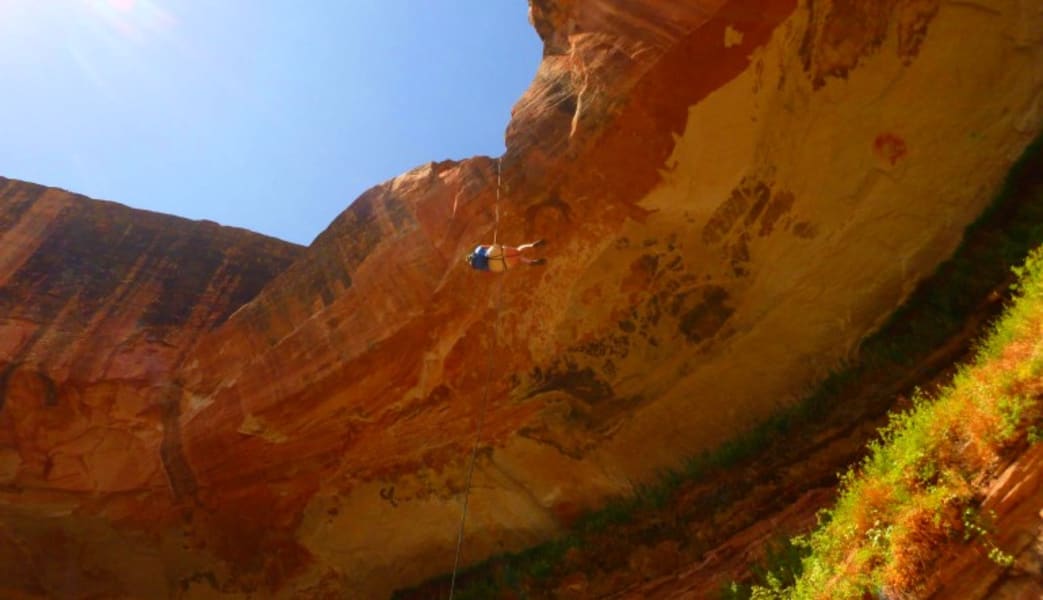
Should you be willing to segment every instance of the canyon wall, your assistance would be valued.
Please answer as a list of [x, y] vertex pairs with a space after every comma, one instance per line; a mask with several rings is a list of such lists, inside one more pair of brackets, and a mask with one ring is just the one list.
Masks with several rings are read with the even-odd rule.
[[[154, 465], [128, 488], [86, 498], [65, 493], [53, 469], [32, 481], [53, 498], [55, 517], [41, 525], [40, 509], [5, 491], [2, 505], [21, 514], [22, 529], [4, 526], [11, 557], [46, 547], [93, 558], [76, 572], [111, 594], [146, 595], [165, 588], [190, 597], [244, 597], [251, 592], [284, 597], [376, 597], [451, 568], [467, 460], [479, 422], [483, 439], [471, 494], [464, 563], [546, 539], [589, 507], [735, 434], [792, 402], [845, 358], [959, 242], [962, 229], [987, 206], [1012, 162], [1043, 123], [1043, 12], [1030, 0], [849, 2], [838, 0], [531, 0], [531, 16], [545, 52], [532, 86], [514, 108], [504, 157], [427, 164], [365, 192], [284, 270], [289, 254], [268, 248], [272, 278], [258, 295], [232, 293], [204, 311], [201, 291], [161, 313], [182, 319], [168, 331], [173, 349], [133, 337], [150, 321], [137, 315], [128, 330], [117, 323], [154, 302], [116, 285], [83, 315], [109, 322], [76, 346], [55, 342], [36, 370], [54, 381], [57, 368], [80, 369], [101, 381], [118, 378], [119, 346], [161, 357], [128, 361], [154, 374], [147, 389], [103, 395], [107, 412], [136, 401], [159, 407], [147, 444], [133, 447]], [[475, 245], [491, 238], [511, 244], [546, 237], [547, 265], [495, 275], [473, 271], [460, 259]], [[36, 395], [32, 419], [43, 415], [49, 388], [43, 377], [24, 371], [21, 386]], [[105, 477], [120, 470], [127, 447], [102, 436], [93, 452], [116, 449]], [[25, 333], [8, 362], [26, 364], [21, 348], [44, 344]], [[17, 289], [40, 296], [35, 278], [13, 274]], [[29, 460], [19, 438], [4, 465]], [[42, 260], [54, 253], [43, 247], [25, 252]]]
[[[215, 329], [299, 255], [303, 248], [246, 231], [137, 210], [33, 184], [0, 178], [0, 596], [17, 597], [18, 592], [67, 598], [128, 593], [124, 578], [148, 585], [130, 589], [139, 597], [167, 588], [163, 577], [149, 584], [155, 570], [135, 572], [134, 563], [158, 563], [158, 548], [145, 532], [157, 526], [150, 519], [170, 512], [169, 487], [160, 456], [170, 443], [163, 425], [177, 420], [177, 407], [167, 392], [178, 364], [205, 332]], [[137, 548], [124, 543], [128, 536], [143, 544]], [[159, 503], [141, 500], [152, 493]]]

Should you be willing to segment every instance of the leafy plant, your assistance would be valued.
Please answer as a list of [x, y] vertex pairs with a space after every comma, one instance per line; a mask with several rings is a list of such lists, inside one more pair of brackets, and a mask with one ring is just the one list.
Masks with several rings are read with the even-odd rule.
[[965, 541], [977, 541], [985, 547], [989, 559], [997, 565], [1008, 568], [1014, 564], [1014, 557], [1000, 549], [996, 544], [993, 538], [994, 527], [992, 524], [995, 520], [995, 513], [989, 514], [989, 519], [985, 519], [977, 508], [969, 506], [963, 511], [963, 523], [965, 530], [964, 537]]

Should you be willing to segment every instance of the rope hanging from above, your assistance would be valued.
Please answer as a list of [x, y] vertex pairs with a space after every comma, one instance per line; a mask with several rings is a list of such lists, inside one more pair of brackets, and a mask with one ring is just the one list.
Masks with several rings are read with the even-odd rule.
[[[500, 317], [503, 293], [503, 279], [501, 277], [496, 295], [493, 346], [491, 351], [487, 352], [488, 358], [475, 436], [466, 475], [456, 549], [450, 585], [449, 600], [453, 600], [455, 589], [455, 585], [461, 557], [469, 503], [469, 496], [488, 405], [489, 385], [493, 370], [493, 359], [499, 344]], [[497, 243], [499, 220], [499, 205], [501, 190], [501, 161], [497, 158], [497, 178], [495, 212], [494, 238], [493, 245]]]
[[498, 231], [500, 216], [500, 209], [499, 209], [501, 190], [501, 164], [502, 158], [497, 158], [496, 161], [497, 179], [496, 190], [496, 198], [494, 206], [495, 219], [494, 228], [494, 237], [493, 241], [494, 247], [497, 243], [498, 237]]

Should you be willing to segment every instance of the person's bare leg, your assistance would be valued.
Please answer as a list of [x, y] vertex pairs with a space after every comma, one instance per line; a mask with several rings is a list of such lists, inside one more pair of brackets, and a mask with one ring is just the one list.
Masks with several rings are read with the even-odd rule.
[[516, 248], [520, 251], [523, 251], [538, 247], [546, 243], [545, 240], [540, 239], [533, 242], [521, 245]]
[[519, 248], [507, 246], [503, 246], [503, 258], [505, 265], [508, 269], [514, 268], [525, 262], [525, 258], [523, 257]]
[[540, 239], [533, 242], [521, 245], [517, 247], [519, 254], [519, 259], [526, 264], [533, 266], [545, 264], [546, 260], [543, 258], [537, 258], [533, 259], [525, 256], [522, 253], [544, 244], [545, 240]]

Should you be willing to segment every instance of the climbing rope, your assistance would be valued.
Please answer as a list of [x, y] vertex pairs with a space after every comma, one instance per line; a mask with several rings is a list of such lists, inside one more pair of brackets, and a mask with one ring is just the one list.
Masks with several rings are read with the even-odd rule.
[[[463, 500], [449, 594], [449, 600], [453, 600], [455, 589], [455, 583], [459, 567], [466, 524], [471, 486], [485, 418], [488, 406], [489, 385], [492, 374], [494, 353], [499, 344], [500, 317], [502, 304], [504, 277], [500, 277], [499, 285], [496, 296], [493, 344], [491, 351], [487, 352], [488, 356], [475, 438], [471, 453], [464, 487]], [[499, 222], [499, 208], [501, 181], [500, 159], [497, 159], [497, 179], [495, 213], [494, 244], [496, 244]]]
[[502, 158], [497, 158], [496, 162], [497, 172], [496, 199], [494, 206], [495, 219], [494, 228], [494, 235], [493, 246], [497, 244], [499, 222], [500, 220], [500, 213], [499, 209], [501, 190], [501, 164]]

